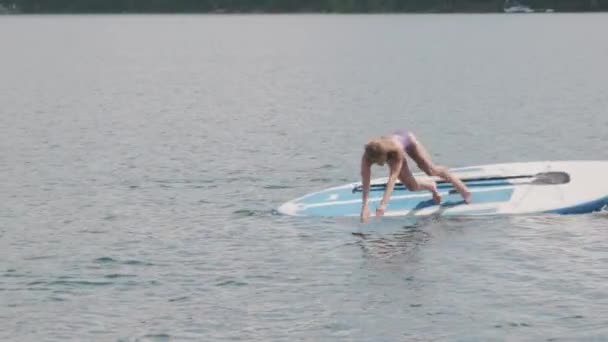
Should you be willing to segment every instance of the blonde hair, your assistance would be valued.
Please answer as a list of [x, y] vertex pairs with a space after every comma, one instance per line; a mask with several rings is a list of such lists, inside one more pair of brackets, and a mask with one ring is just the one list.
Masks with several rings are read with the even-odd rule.
[[364, 155], [370, 163], [377, 163], [383, 160], [386, 161], [398, 156], [399, 151], [395, 147], [391, 142], [390, 138], [386, 137], [381, 137], [374, 139], [370, 140], [365, 146], [365, 150]]

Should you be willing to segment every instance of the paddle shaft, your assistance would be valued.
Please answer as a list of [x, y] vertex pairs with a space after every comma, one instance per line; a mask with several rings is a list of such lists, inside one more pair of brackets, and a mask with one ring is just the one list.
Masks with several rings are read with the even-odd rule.
[[[518, 183], [521, 184], [556, 184], [567, 183], [569, 180], [569, 176], [562, 172], [545, 172], [532, 175], [499, 176], [467, 178], [461, 179], [465, 184], [469, 182], [497, 181], [517, 179], [536, 178], [544, 176], [550, 177], [551, 175], [556, 174], [565, 175], [562, 181], [543, 183], [534, 183], [534, 181], [527, 183]], [[386, 189], [386, 184], [372, 184], [370, 187], [370, 191], [378, 191]], [[450, 187], [450, 182], [443, 180], [437, 180], [438, 189], [444, 189]], [[485, 184], [467, 184], [467, 186], [472, 187], [496, 186], [499, 184]], [[405, 186], [401, 183], [395, 183], [395, 189], [405, 189]], [[358, 186], [353, 189], [353, 193], [362, 191], [362, 186]]]

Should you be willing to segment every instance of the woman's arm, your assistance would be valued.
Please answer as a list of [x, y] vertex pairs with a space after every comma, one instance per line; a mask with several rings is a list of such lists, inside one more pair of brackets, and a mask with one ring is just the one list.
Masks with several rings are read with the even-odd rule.
[[395, 184], [397, 180], [401, 170], [402, 162], [401, 158], [396, 158], [398, 159], [389, 163], [389, 176], [383, 197], [379, 207], [376, 210], [376, 216], [381, 216], [383, 215], [389, 200]]
[[361, 161], [361, 165], [362, 191], [362, 200], [361, 221], [366, 221], [369, 215], [368, 204], [368, 197], [370, 189], [371, 171], [371, 165], [367, 159], [364, 154]]

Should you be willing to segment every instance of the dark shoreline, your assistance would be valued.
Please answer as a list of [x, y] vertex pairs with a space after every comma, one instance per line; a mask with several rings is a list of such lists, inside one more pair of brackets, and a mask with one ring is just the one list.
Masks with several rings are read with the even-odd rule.
[[337, 2], [326, 0], [309, 0], [296, 3], [291, 0], [231, 0], [219, 5], [224, 0], [158, 0], [147, 2], [143, 0], [114, 0], [105, 2], [98, 0], [55, 0], [51, 2], [47, 0], [0, 0], [0, 14], [178, 14], [234, 14], [238, 15], [255, 14], [415, 14], [453, 14], [488, 13], [521, 14], [542, 13], [591, 13], [608, 11], [608, 0], [528, 0], [529, 5], [521, 5], [515, 0], [443, 0], [337, 0]]
[[509, 14], [550, 13], [583, 13], [608, 11], [608, 0], [104, 0], [0, 0], [0, 14], [241, 14], [405, 14], [435, 14], [502, 13]]
[[9, 11], [5, 12], [0, 11], [0, 15], [15, 16], [40, 15], [215, 15], [219, 16], [224, 15], [312, 15], [414, 15], [443, 14], [447, 15], [454, 14], [502, 14], [506, 15], [537, 14], [563, 14], [567, 13], [574, 14], [579, 13], [583, 14], [600, 13], [607, 13], [608, 9], [596, 10], [562, 11], [548, 9], [546, 10], [536, 10], [530, 13], [508, 13], [501, 11], [433, 11], [383, 12], [379, 11], [371, 12], [325, 12], [303, 11], [280, 12], [270, 11], [224, 11], [220, 12], [184, 11], [96, 11], [56, 11], [34, 12], [23, 12], [17, 11], [13, 12]]

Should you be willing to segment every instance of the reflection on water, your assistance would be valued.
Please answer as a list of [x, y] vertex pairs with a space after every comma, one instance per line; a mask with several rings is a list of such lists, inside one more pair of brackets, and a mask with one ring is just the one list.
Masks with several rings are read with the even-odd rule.
[[355, 243], [362, 251], [364, 257], [373, 258], [390, 259], [396, 257], [413, 258], [418, 251], [432, 238], [432, 234], [428, 231], [428, 227], [437, 221], [437, 218], [406, 219], [408, 223], [404, 226], [400, 219], [388, 218], [372, 223], [367, 226], [363, 225], [360, 231], [351, 234], [359, 238]]

